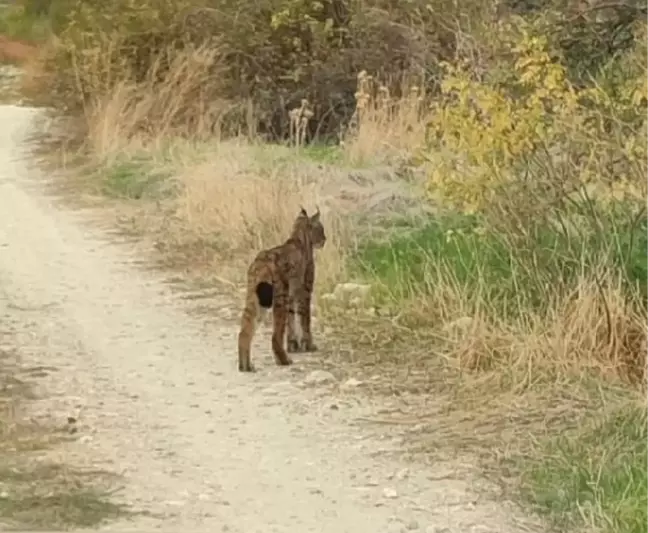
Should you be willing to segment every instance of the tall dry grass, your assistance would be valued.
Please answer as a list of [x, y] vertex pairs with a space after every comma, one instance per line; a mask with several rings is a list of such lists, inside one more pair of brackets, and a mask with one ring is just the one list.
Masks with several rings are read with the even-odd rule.
[[[203, 88], [207, 83], [214, 84], [214, 67], [219, 63], [219, 50], [209, 46], [203, 46], [195, 49], [171, 50], [152, 64], [143, 81], [137, 82], [127, 78], [107, 82], [102, 70], [110, 66], [102, 64], [104, 54], [88, 55], [83, 60], [97, 64], [77, 66], [77, 72], [86, 74], [84, 81], [79, 77], [79, 90], [89, 94], [83, 109], [90, 152], [100, 158], [138, 147], [152, 149], [164, 139], [176, 137], [190, 137], [196, 139], [217, 139], [220, 132], [219, 121], [230, 105], [226, 102], [210, 101], [203, 92]], [[86, 75], [93, 72], [98, 73], [94, 80]]]
[[[421, 83], [416, 83], [411, 76], [405, 76], [396, 84], [383, 83], [365, 71], [361, 71], [358, 75], [355, 96], [356, 107], [348, 128], [342, 135], [342, 144], [346, 160], [355, 165], [389, 163], [396, 163], [409, 158], [424, 144], [426, 127], [429, 120], [429, 113], [426, 106], [428, 101]], [[392, 95], [389, 88], [390, 85], [398, 87], [399, 96]]]
[[[87, 95], [78, 127], [86, 132], [84, 144], [78, 148], [97, 170], [92, 174], [124, 182], [145, 173], [170, 176], [176, 184], [177, 196], [157, 202], [157, 207], [145, 208], [137, 230], [155, 234], [177, 260], [179, 254], [196, 254], [202, 267], [219, 271], [219, 277], [234, 284], [242, 279], [247, 262], [261, 249], [278, 245], [287, 239], [294, 219], [302, 206], [310, 212], [320, 207], [327, 232], [327, 245], [318, 255], [318, 288], [327, 289], [344, 276], [346, 251], [351, 237], [349, 221], [336, 212], [330, 195], [328, 175], [309, 161], [300, 159], [298, 149], [267, 146], [249, 135], [222, 136], [221, 121], [232, 107], [229, 102], [210, 101], [200, 92], [220, 60], [219, 51], [211, 46], [169, 52], [170, 63], [155, 62], [143, 81], [134, 81], [125, 70], [115, 79], [106, 74], [106, 69], [115, 67], [109, 49], [80, 57], [86, 64], [77, 66], [77, 91]], [[26, 86], [42, 74], [37, 61], [26, 72]], [[251, 123], [241, 131], [254, 131], [254, 109], [250, 106], [246, 113]], [[210, 77], [209, 85], [213, 90], [214, 80]]]
[[320, 206], [327, 234], [327, 245], [317, 253], [317, 286], [328, 289], [343, 276], [348, 245], [351, 238], [350, 225], [323, 195], [323, 189], [327, 186], [325, 174], [311, 173], [309, 165], [280, 163], [270, 152], [265, 162], [259, 154], [265, 149], [247, 140], [226, 142], [214, 147], [214, 153], [202, 164], [188, 166], [177, 176], [183, 187], [177, 202], [176, 216], [184, 222], [185, 229], [192, 234], [204, 238], [216, 235], [220, 258], [229, 257], [235, 268], [239, 268], [260, 250], [274, 246], [286, 240], [296, 215], [303, 205], [310, 213]]

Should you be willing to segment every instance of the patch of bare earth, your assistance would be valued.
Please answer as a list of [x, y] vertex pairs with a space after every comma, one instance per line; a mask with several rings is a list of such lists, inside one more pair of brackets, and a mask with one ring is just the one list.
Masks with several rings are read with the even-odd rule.
[[106, 470], [99, 470], [93, 464], [89, 469], [71, 459], [66, 452], [78, 435], [77, 411], [56, 411], [57, 398], [47, 383], [59, 380], [59, 371], [37, 325], [46, 312], [43, 306], [31, 306], [28, 301], [8, 292], [3, 269], [0, 273], [0, 526], [4, 530], [63, 530], [78, 527], [94, 527], [108, 520], [130, 515], [128, 508], [113, 500], [114, 492], [119, 489], [119, 478]]

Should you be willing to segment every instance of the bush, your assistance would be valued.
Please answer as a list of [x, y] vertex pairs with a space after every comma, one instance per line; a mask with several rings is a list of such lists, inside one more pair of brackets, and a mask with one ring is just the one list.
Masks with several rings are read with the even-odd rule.
[[214, 98], [238, 105], [249, 101], [254, 105], [257, 131], [275, 138], [285, 138], [289, 132], [289, 111], [306, 99], [315, 114], [309, 125], [310, 136], [327, 137], [338, 133], [340, 124], [353, 114], [356, 76], [362, 68], [396, 78], [411, 68], [433, 63], [430, 59], [452, 54], [452, 45], [433, 46], [445, 37], [430, 32], [424, 35], [425, 21], [433, 17], [420, 9], [421, 22], [406, 26], [396, 24], [397, 20], [412, 15], [411, 11], [393, 9], [387, 12], [380, 8], [361, 10], [342, 1], [268, 0], [246, 3], [211, 0], [198, 5], [176, 0], [147, 3], [127, 1], [106, 2], [55, 0], [50, 8], [50, 17], [59, 42], [46, 66], [49, 77], [48, 84], [57, 86], [54, 98], [69, 111], [79, 112], [89, 97], [101, 97], [117, 83], [146, 80], [152, 68], [159, 82], [166, 72], [160, 65], [170, 50], [212, 48], [218, 51], [219, 62], [212, 67], [219, 72], [202, 85], [204, 103]]

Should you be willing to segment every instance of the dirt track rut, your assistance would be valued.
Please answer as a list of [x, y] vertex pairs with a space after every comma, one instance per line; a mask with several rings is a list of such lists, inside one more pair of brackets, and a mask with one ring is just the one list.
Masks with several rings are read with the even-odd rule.
[[240, 375], [235, 369], [235, 325], [225, 322], [207, 327], [202, 319], [189, 317], [165, 283], [134, 265], [136, 257], [126, 246], [112, 245], [102, 232], [82, 221], [87, 214], [57, 209], [22, 160], [20, 142], [36, 112], [27, 108], [1, 105], [0, 158], [0, 310], [4, 320], [12, 322], [29, 363], [57, 368], [41, 383], [45, 393], [34, 405], [35, 412], [64, 419], [68, 415], [79, 416], [80, 438], [63, 449], [68, 460], [112, 469], [124, 475], [125, 488], [119, 497], [154, 515], [108, 524], [101, 530], [225, 531], [239, 533], [374, 533], [409, 531], [459, 533], [518, 532], [502, 506], [477, 499], [468, 481], [438, 478], [448, 465], [432, 469], [407, 465], [377, 452], [391, 445], [351, 423], [360, 408], [352, 402], [338, 402], [339, 409], [332, 409], [326, 387], [304, 388], [299, 356], [292, 370], [276, 368], [268, 351], [266, 333], [259, 334], [254, 358], [259, 371], [254, 375]]

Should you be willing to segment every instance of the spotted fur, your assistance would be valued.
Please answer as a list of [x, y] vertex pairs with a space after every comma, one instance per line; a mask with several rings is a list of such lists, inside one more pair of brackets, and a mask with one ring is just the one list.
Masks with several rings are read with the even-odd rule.
[[[284, 244], [259, 253], [249, 267], [245, 302], [238, 339], [238, 367], [240, 372], [250, 372], [254, 370], [251, 360], [251, 344], [257, 325], [265, 311], [272, 309], [273, 316], [272, 349], [275, 360], [278, 365], [291, 365], [292, 361], [287, 352], [310, 352], [318, 350], [312, 339], [311, 326], [311, 304], [315, 273], [314, 250], [324, 247], [326, 238], [319, 211], [310, 217], [302, 208], [294, 223], [290, 237]], [[298, 336], [296, 320], [298, 316], [302, 337]], [[287, 333], [287, 351], [283, 344]]]

